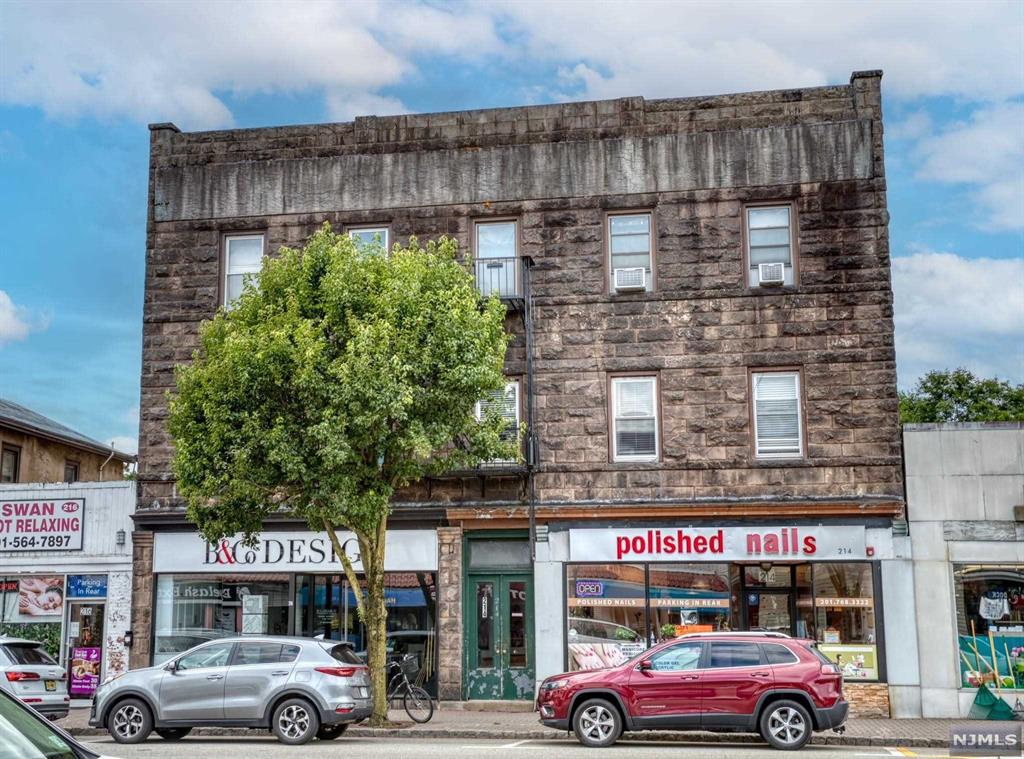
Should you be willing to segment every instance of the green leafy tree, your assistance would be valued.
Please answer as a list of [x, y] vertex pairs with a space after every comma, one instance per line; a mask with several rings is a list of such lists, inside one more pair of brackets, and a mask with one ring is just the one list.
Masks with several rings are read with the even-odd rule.
[[964, 367], [949, 371], [933, 371], [926, 374], [911, 392], [899, 392], [900, 423], [980, 422], [985, 421], [1024, 421], [1024, 384], [1015, 386], [1003, 380], [978, 378]]
[[[504, 332], [504, 308], [496, 297], [481, 301], [472, 276], [456, 259], [456, 242], [446, 239], [420, 247], [414, 239], [407, 248], [370, 251], [324, 225], [301, 250], [282, 248], [279, 257], [265, 259], [257, 281], [250, 281], [230, 311], [222, 311], [201, 327], [201, 346], [191, 364], [177, 367], [168, 425], [175, 447], [173, 467], [179, 489], [188, 501], [188, 516], [210, 542], [241, 532], [247, 544], [255, 543], [264, 520], [289, 515], [327, 533], [351, 586], [355, 589], [359, 615], [367, 629], [367, 649], [374, 696], [373, 725], [387, 721], [386, 674], [385, 540], [391, 499], [398, 489], [422, 477], [499, 458], [516, 458], [515, 445], [500, 438], [507, 425], [495, 411], [479, 422], [474, 414], [476, 401], [504, 389], [503, 362], [510, 336]], [[365, 583], [361, 583], [343, 546], [344, 530], [355, 536]]]

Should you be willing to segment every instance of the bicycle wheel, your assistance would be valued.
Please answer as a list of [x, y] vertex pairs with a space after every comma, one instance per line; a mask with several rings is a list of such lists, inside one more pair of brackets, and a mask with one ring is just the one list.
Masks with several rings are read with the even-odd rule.
[[403, 705], [405, 710], [411, 719], [418, 723], [427, 723], [432, 717], [434, 710], [433, 702], [429, 694], [422, 688], [412, 685], [403, 697]]

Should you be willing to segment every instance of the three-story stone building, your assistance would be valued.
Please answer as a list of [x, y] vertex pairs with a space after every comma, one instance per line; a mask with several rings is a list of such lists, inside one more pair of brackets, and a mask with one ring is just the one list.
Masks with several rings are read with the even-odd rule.
[[199, 325], [238, 293], [244, 277], [282, 245], [299, 246], [324, 220], [369, 244], [455, 236], [484, 293], [498, 292], [508, 306], [507, 326], [517, 336], [506, 359], [506, 395], [487, 400], [527, 427], [523, 462], [503, 462], [423, 482], [397, 498], [389, 527], [389, 634], [395, 651], [418, 655], [426, 682], [444, 699], [529, 699], [540, 676], [619, 661], [664, 636], [713, 629], [766, 629], [815, 638], [846, 673], [851, 697], [862, 711], [889, 712], [882, 583], [903, 513], [879, 72], [855, 72], [849, 85], [668, 100], [639, 99], [360, 119], [351, 123], [190, 133], [162, 123], [152, 129], [134, 598], [135, 664], [159, 661], [196, 642], [235, 632], [318, 634], [364, 644], [353, 595], [323, 537], [293, 523], [268, 524], [259, 547], [207, 546], [187, 522], [171, 476], [165, 393], [173, 387], [173, 367], [196, 349]]

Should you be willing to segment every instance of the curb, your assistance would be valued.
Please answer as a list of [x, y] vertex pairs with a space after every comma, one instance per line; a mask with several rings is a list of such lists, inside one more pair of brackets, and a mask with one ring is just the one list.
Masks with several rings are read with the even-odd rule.
[[[480, 730], [453, 728], [355, 728], [348, 729], [345, 736], [361, 738], [423, 739], [524, 740], [568, 740], [572, 737], [566, 732], [551, 730]], [[900, 736], [854, 736], [822, 733], [814, 735], [810, 741], [812, 745], [847, 746], [883, 746], [917, 748], [948, 748], [949, 744], [947, 739]], [[622, 739], [637, 742], [713, 743], [734, 744], [764, 744], [760, 737], [750, 734], [689, 732], [685, 733], [646, 731], [639, 733], [626, 733]], [[250, 729], [226, 728], [197, 728], [190, 735], [203, 737], [226, 736], [251, 737], [254, 731]], [[67, 729], [70, 734], [77, 737], [107, 736], [107, 731], [99, 728], [78, 727]], [[262, 729], [258, 733], [268, 733]]]

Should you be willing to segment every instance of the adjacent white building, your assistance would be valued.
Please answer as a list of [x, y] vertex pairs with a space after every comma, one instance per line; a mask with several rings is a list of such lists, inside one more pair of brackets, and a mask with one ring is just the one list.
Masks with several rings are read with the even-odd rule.
[[0, 485], [0, 633], [43, 641], [69, 673], [69, 687], [72, 698], [88, 698], [105, 676], [128, 670], [126, 635], [131, 627], [132, 563], [132, 518], [136, 495], [134, 481]]
[[[904, 595], [906, 605], [914, 610], [916, 633], [888, 639], [900, 641], [901, 651], [890, 650], [890, 661], [902, 659], [909, 670], [915, 662], [919, 673], [919, 713], [895, 716], [965, 718], [975, 697], [977, 682], [984, 681], [1012, 705], [1019, 699], [1024, 702], [1024, 423], [988, 423], [978, 424], [908, 425], [904, 428], [908, 516], [913, 558], [913, 594]], [[889, 618], [898, 605], [896, 593], [885, 590]], [[915, 700], [914, 686], [906, 687], [904, 701], [909, 708]]]

